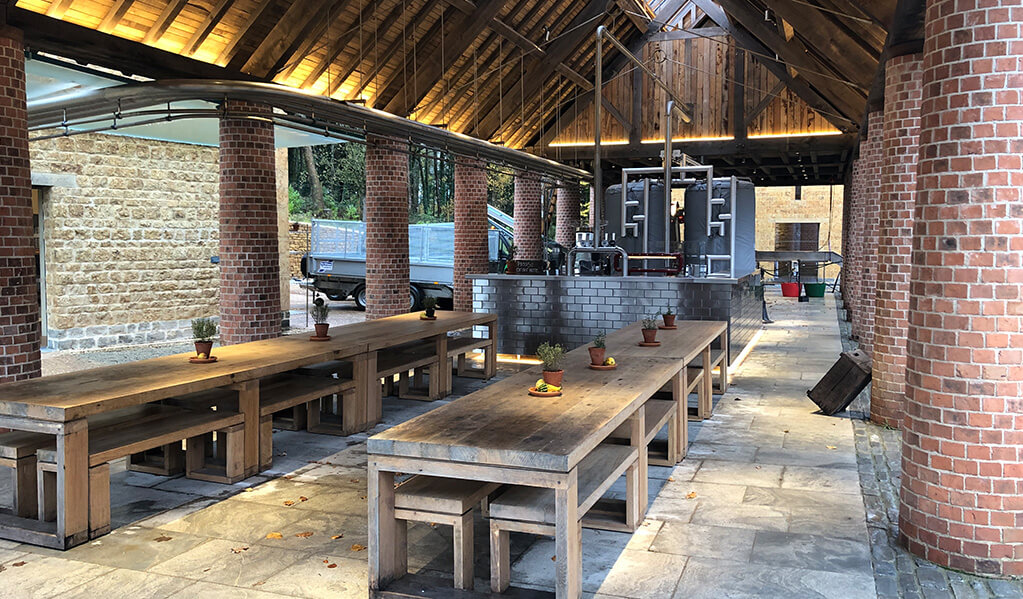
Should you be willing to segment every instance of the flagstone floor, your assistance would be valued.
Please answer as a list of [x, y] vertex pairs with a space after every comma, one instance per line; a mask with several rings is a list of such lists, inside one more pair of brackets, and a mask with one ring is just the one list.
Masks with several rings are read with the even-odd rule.
[[[649, 517], [634, 535], [586, 530], [583, 535], [583, 587], [587, 597], [650, 599], [740, 599], [758, 597], [866, 599], [877, 596], [852, 420], [820, 416], [805, 394], [832, 364], [843, 347], [833, 297], [807, 304], [773, 299], [770, 313], [773, 320], [723, 396], [717, 396], [713, 419], [691, 424], [689, 456], [676, 468], [651, 468]], [[0, 598], [148, 597], [338, 598], [367, 597], [366, 476], [365, 434], [344, 438], [280, 431], [274, 433], [276, 454], [272, 470], [233, 486], [123, 472], [112, 475], [113, 533], [64, 553], [0, 540]], [[555, 563], [553, 540], [513, 534], [512, 585], [551, 590]], [[450, 528], [415, 523], [409, 530], [410, 570], [451, 577]], [[438, 405], [387, 398], [384, 421], [371, 432], [381, 431]], [[477, 530], [476, 588], [488, 588], [489, 564], [487, 527], [480, 520]], [[456, 379], [455, 398], [480, 387], [480, 381]], [[623, 494], [623, 484], [610, 492]]]

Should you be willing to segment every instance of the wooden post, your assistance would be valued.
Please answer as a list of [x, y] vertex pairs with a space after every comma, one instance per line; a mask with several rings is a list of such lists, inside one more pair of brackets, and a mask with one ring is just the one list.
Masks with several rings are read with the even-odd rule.
[[250, 380], [233, 386], [238, 392], [239, 411], [244, 415], [244, 441], [243, 464], [246, 476], [250, 476], [259, 472], [260, 444], [260, 425], [259, 380]]
[[65, 549], [88, 540], [89, 530], [89, 485], [88, 424], [85, 418], [66, 422], [56, 437], [57, 447], [56, 505], [57, 531], [58, 542], [63, 542]]
[[438, 399], [446, 395], [447, 390], [450, 388], [451, 371], [447, 354], [448, 352], [448, 338], [446, 333], [438, 335], [434, 337], [436, 360], [435, 366], [431, 368], [430, 375], [430, 391], [429, 395], [430, 399]]
[[582, 561], [581, 550], [581, 524], [578, 511], [578, 468], [573, 468], [566, 477], [566, 485], [555, 489], [556, 524], [555, 528], [556, 586], [556, 598], [561, 599], [579, 599], [581, 595]]
[[629, 467], [626, 473], [626, 526], [633, 531], [639, 527], [645, 515], [648, 492], [648, 452], [645, 440], [646, 429], [645, 422], [645, 407], [641, 404], [629, 419], [630, 425], [630, 445], [638, 450], [638, 458], [636, 463]]
[[403, 576], [407, 573], [407, 523], [395, 519], [394, 473], [380, 470], [376, 462], [370, 459], [368, 466], [368, 533], [369, 555], [369, 585], [371, 593], [382, 590], [387, 583]]
[[684, 364], [672, 379], [672, 394], [677, 406], [676, 423], [674, 430], [669, 425], [669, 438], [668, 451], [669, 459], [676, 463], [681, 462], [687, 454], [688, 438], [688, 365]]
[[719, 370], [720, 374], [719, 385], [721, 394], [724, 394], [727, 390], [729, 383], [728, 373], [730, 357], [729, 330], [727, 326], [720, 336], [722, 354], [722, 358]]
[[710, 418], [712, 414], [713, 398], [713, 381], [712, 366], [711, 345], [709, 342], [702, 352], [702, 360], [703, 376], [701, 393], [699, 394], [698, 413], [698, 418], [702, 420]]
[[488, 336], [492, 341], [491, 345], [485, 349], [484, 379], [488, 380], [493, 377], [496, 373], [497, 351], [498, 353], [497, 342], [497, 321], [495, 320], [488, 323]]

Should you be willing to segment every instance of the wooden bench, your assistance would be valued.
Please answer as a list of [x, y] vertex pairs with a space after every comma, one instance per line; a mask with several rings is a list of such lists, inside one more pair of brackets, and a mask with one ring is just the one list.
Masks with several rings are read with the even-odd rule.
[[[679, 447], [679, 438], [684, 446], [687, 442], [687, 427], [681, 421], [679, 413], [679, 405], [676, 401], [668, 399], [657, 399], [651, 398], [644, 403], [645, 419], [645, 443], [648, 453], [648, 465], [675, 466], [685, 455], [685, 447]], [[628, 445], [631, 440], [631, 427], [630, 423], [624, 423], [609, 436], [609, 440], [621, 444]], [[657, 443], [655, 438], [659, 431], [667, 425], [668, 429], [668, 437], [666, 441]]]
[[11, 469], [12, 493], [13, 500], [12, 511], [14, 515], [25, 518], [37, 518], [36, 452], [39, 448], [54, 444], [54, 436], [45, 434], [16, 431], [11, 431], [0, 434], [0, 467]]
[[[714, 391], [721, 395], [726, 392], [729, 384], [728, 377], [728, 366], [726, 360], [726, 352], [721, 349], [711, 349], [711, 369], [718, 368], [719, 372], [714, 381]], [[688, 365], [692, 368], [697, 368], [702, 370], [702, 358], [698, 358]], [[708, 376], [713, 376], [713, 373], [708, 373]]]
[[[243, 473], [244, 469], [241, 462], [243, 425], [243, 417], [240, 413], [221, 410], [200, 411], [165, 405], [145, 405], [103, 414], [102, 420], [95, 423], [90, 419], [89, 444], [89, 475], [88, 508], [90, 538], [106, 534], [110, 529], [109, 462], [133, 454], [187, 439], [186, 468], [189, 477], [212, 467], [207, 461], [203, 445], [192, 443], [197, 438], [218, 430], [227, 439], [228, 459], [224, 467], [226, 477], [231, 478]], [[52, 521], [56, 518], [57, 495], [56, 448], [48, 447], [37, 450], [39, 520]]]
[[379, 352], [377, 356], [377, 376], [384, 381], [383, 395], [394, 395], [394, 376], [398, 375], [398, 387], [397, 394], [398, 398], [432, 401], [440, 398], [448, 389], [440, 389], [440, 376], [429, 376], [428, 384], [423, 386], [424, 375], [435, 372], [431, 370], [439, 366], [433, 343], [421, 343], [417, 342], [398, 346]]
[[398, 520], [445, 524], [453, 527], [454, 573], [454, 587], [460, 589], [473, 589], [474, 537], [473, 507], [482, 502], [500, 486], [496, 484], [464, 480], [416, 475], [395, 488], [395, 515]]
[[571, 543], [581, 544], [581, 528], [587, 525], [586, 514], [618, 479], [629, 470], [637, 467], [639, 457], [637, 448], [602, 443], [578, 464], [578, 512], [580, 519], [569, 531], [556, 530], [555, 490], [533, 487], [513, 486], [489, 502], [491, 538], [491, 587], [493, 592], [505, 592], [510, 581], [509, 532], [513, 531], [546, 536], [567, 535]]
[[261, 378], [259, 384], [260, 416], [260, 469], [265, 470], [272, 466], [273, 456], [273, 442], [272, 437], [273, 417], [276, 413], [301, 406], [306, 407], [308, 427], [308, 413], [314, 410], [309, 408], [309, 404], [315, 403], [315, 411], [319, 415], [319, 403], [323, 397], [341, 394], [354, 389], [354, 381], [337, 378], [290, 373]]

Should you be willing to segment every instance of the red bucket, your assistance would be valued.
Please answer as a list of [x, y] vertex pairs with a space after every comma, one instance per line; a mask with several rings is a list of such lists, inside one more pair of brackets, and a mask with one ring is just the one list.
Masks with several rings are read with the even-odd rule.
[[800, 283], [787, 282], [783, 282], [781, 285], [782, 293], [783, 297], [798, 297], [800, 293]]

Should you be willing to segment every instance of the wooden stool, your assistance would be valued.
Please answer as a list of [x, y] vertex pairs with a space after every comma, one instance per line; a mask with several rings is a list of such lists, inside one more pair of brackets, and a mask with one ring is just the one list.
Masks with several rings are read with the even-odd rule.
[[12, 470], [13, 511], [14, 515], [25, 518], [37, 518], [37, 492], [36, 451], [41, 447], [54, 443], [54, 437], [47, 434], [15, 431], [0, 434], [0, 465]]
[[471, 590], [474, 586], [473, 566], [474, 556], [474, 546], [473, 507], [484, 500], [500, 486], [496, 484], [456, 479], [440, 478], [416, 475], [395, 488], [395, 518], [401, 520], [445, 524], [453, 527], [454, 544], [454, 587], [460, 589]]

